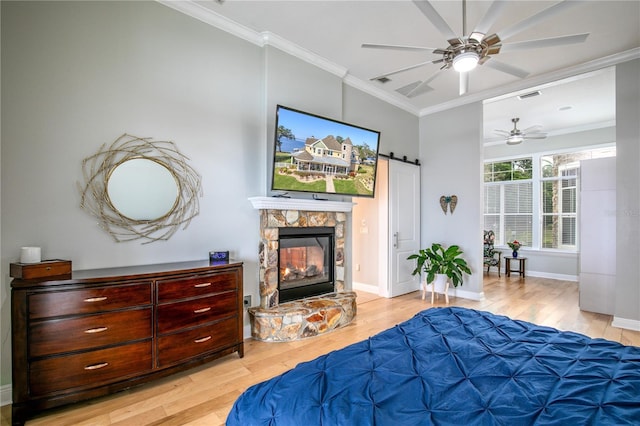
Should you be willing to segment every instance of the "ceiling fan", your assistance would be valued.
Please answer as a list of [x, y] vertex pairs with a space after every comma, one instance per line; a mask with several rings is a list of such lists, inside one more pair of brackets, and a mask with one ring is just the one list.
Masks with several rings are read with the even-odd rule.
[[545, 133], [540, 131], [540, 125], [535, 125], [523, 130], [518, 130], [517, 125], [519, 118], [512, 118], [511, 120], [513, 123], [513, 129], [509, 131], [503, 130], [495, 130], [494, 132], [504, 138], [505, 138], [507, 145], [516, 145], [521, 143], [525, 140], [532, 139], [545, 139], [548, 135]]
[[462, 38], [456, 34], [428, 0], [412, 0], [418, 8], [446, 39], [448, 44], [447, 48], [436, 48], [416, 46], [364, 43], [362, 48], [387, 49], [410, 51], [430, 51], [434, 54], [441, 55], [439, 59], [422, 62], [373, 77], [369, 80], [384, 81], [388, 76], [407, 71], [430, 64], [442, 64], [439, 70], [423, 81], [417, 81], [396, 90], [409, 98], [434, 90], [428, 84], [436, 78], [441, 71], [452, 68], [460, 73], [459, 95], [465, 94], [469, 86], [469, 72], [479, 64], [522, 78], [528, 76], [529, 72], [491, 58], [501, 52], [518, 51], [537, 48], [581, 43], [585, 41], [589, 33], [571, 35], [503, 44], [502, 42], [579, 2], [563, 0], [531, 16], [496, 33], [486, 35], [499, 16], [507, 1], [495, 0], [467, 37], [466, 6], [466, 0], [462, 0]]

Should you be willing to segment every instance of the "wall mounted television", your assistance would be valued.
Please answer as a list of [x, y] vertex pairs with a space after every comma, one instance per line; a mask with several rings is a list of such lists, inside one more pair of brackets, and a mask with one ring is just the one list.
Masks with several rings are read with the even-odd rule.
[[276, 114], [272, 183], [271, 187], [273, 191], [290, 191], [365, 197], [374, 197], [380, 136], [380, 132], [287, 107], [278, 104]]

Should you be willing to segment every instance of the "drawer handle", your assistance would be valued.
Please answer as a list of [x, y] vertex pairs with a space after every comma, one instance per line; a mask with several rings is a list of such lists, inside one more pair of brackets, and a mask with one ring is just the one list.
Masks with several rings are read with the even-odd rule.
[[197, 309], [193, 311], [193, 312], [197, 314], [198, 313], [203, 313], [211, 310], [211, 307], [204, 307], [206, 308]]
[[194, 340], [194, 343], [202, 343], [207, 341], [211, 339], [213, 337], [209, 335], [210, 336], [208, 336]]
[[102, 362], [104, 363], [99, 363], [91, 365], [85, 366], [84, 369], [87, 370], [95, 370], [103, 368], [107, 366], [108, 366], [109, 363], [107, 362]]
[[84, 302], [86, 302], [90, 303], [103, 301], [107, 299], [107, 297], [103, 297], [105, 296], [101, 297], [96, 297], [84, 299]]
[[201, 288], [208, 287], [212, 285], [210, 282], [205, 282], [207, 283], [203, 283], [195, 284], [194, 287], [197, 288]]
[[108, 327], [95, 327], [97, 328], [88, 329], [83, 332], [89, 334], [104, 332], [105, 331], [107, 331]]

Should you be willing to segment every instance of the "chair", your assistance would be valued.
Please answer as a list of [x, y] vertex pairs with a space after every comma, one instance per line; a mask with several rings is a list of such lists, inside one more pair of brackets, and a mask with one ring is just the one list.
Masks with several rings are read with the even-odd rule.
[[500, 276], [501, 251], [495, 250], [494, 247], [495, 234], [493, 230], [486, 231], [485, 229], [484, 234], [484, 263], [487, 267], [487, 272], [488, 274], [491, 266], [495, 266], [497, 267], [499, 278]]

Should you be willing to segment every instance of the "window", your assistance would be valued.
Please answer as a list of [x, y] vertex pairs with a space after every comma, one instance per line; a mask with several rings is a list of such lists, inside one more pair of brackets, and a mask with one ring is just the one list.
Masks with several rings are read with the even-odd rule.
[[533, 204], [532, 199], [533, 188], [532, 181], [532, 158], [526, 158], [485, 164], [485, 192], [484, 229], [494, 231], [496, 235], [496, 245], [502, 245], [509, 241], [517, 240], [524, 246], [530, 246], [532, 241]]
[[542, 183], [542, 236], [541, 247], [546, 248], [552, 248], [577, 249], [577, 210], [579, 161], [576, 154], [566, 154], [564, 155], [550, 155], [541, 157]]
[[579, 169], [581, 160], [586, 159], [615, 156], [615, 146], [574, 152], [546, 154], [535, 154], [530, 157], [484, 163], [484, 225], [486, 230], [493, 230], [496, 235], [496, 245], [506, 245], [508, 241], [518, 240], [524, 247], [576, 251], [579, 243], [578, 227], [579, 207]]

